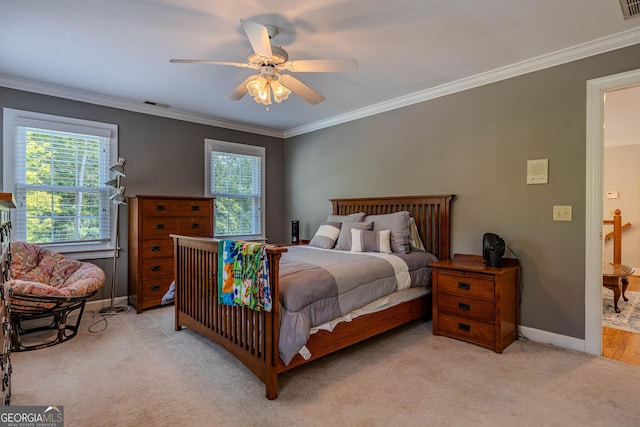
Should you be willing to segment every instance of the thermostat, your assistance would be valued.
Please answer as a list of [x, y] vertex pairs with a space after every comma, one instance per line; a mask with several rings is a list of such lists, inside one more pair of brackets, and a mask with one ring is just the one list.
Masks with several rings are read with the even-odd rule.
[[527, 184], [544, 184], [548, 183], [548, 159], [537, 159], [533, 160], [527, 160]]

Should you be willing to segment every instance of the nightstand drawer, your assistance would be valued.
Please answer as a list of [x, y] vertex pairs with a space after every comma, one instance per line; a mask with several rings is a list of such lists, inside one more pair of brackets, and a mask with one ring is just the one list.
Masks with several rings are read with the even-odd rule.
[[438, 321], [441, 334], [447, 336], [455, 337], [480, 344], [493, 345], [494, 335], [494, 324], [442, 313], [438, 313]]
[[459, 316], [468, 317], [493, 322], [495, 318], [495, 305], [493, 302], [440, 293], [437, 298], [438, 310], [440, 312], [445, 312]]
[[446, 271], [440, 271], [438, 277], [438, 284], [439, 292], [468, 297], [483, 299], [493, 301], [495, 295], [494, 282], [493, 277], [489, 277], [480, 274], [466, 273], [461, 273]]

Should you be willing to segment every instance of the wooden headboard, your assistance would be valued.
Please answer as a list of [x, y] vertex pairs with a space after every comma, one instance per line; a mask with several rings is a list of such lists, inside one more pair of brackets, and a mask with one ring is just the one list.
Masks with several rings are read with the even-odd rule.
[[444, 195], [402, 196], [359, 198], [349, 198], [331, 199], [334, 215], [346, 215], [360, 212], [364, 212], [368, 215], [374, 215], [390, 213], [406, 210], [415, 220], [419, 232], [425, 246], [426, 250], [442, 260], [450, 258], [450, 223], [451, 203], [455, 196], [451, 194]]

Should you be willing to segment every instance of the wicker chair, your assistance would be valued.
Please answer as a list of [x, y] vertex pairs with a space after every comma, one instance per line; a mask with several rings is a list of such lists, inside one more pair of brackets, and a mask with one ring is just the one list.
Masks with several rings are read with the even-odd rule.
[[[74, 337], [77, 333], [87, 299], [96, 294], [97, 290], [104, 285], [105, 277], [103, 270], [91, 263], [75, 260], [37, 245], [23, 242], [11, 242], [10, 280], [5, 283], [5, 290], [10, 296], [10, 317], [13, 328], [12, 345], [14, 351], [33, 350], [61, 343]], [[34, 343], [24, 344], [23, 336], [37, 337]], [[74, 321], [68, 317], [74, 312], [78, 313]], [[55, 331], [50, 334], [44, 331]]]

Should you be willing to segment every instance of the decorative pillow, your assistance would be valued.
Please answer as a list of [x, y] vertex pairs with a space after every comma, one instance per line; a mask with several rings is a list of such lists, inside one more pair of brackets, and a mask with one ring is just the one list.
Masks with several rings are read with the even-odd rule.
[[338, 222], [323, 222], [320, 226], [316, 233], [309, 243], [309, 245], [321, 248], [329, 249], [333, 248], [340, 233], [341, 226], [342, 224]]
[[391, 230], [372, 231], [357, 229], [352, 229], [351, 231], [352, 237], [351, 252], [371, 252], [392, 253], [390, 241]]
[[365, 218], [366, 222], [373, 221], [373, 231], [390, 230], [391, 232], [391, 248], [394, 253], [408, 253], [410, 249], [409, 245], [410, 223], [410, 215], [408, 211], [394, 212], [396, 213], [377, 215], [370, 215]]
[[337, 222], [341, 223], [348, 222], [362, 222], [366, 214], [363, 212], [347, 215], [329, 215], [326, 221], [329, 222]]
[[351, 250], [351, 243], [352, 239], [351, 230], [353, 229], [368, 230], [372, 230], [373, 222], [343, 222], [338, 239], [335, 246], [335, 249], [348, 251]]
[[412, 216], [410, 219], [410, 226], [409, 245], [411, 250], [414, 250], [426, 252], [426, 250], [419, 234], [415, 220]]

